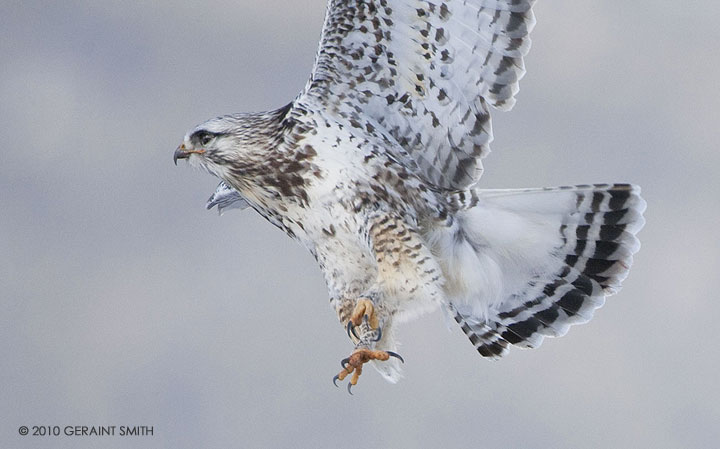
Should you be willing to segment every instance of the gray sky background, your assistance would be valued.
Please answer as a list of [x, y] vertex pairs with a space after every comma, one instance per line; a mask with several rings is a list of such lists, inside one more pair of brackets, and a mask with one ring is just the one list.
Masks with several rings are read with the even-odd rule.
[[[311, 68], [323, 18], [324, 0], [204, 1], [4, 1], [0, 9], [0, 141], [0, 448], [165, 448], [292, 447], [395, 448], [476, 447], [569, 448], [592, 447], [714, 447], [720, 439], [717, 319], [720, 309], [717, 288], [720, 271], [718, 145], [720, 7], [716, 1], [640, 1], [540, 0], [535, 8], [538, 20], [517, 107], [510, 113], [495, 113], [495, 149], [486, 161], [482, 187], [531, 187], [573, 183], [630, 181], [641, 185], [648, 203], [641, 250], [623, 291], [609, 300], [592, 321], [533, 351], [514, 350], [501, 362], [484, 361], [454, 326], [449, 333], [439, 312], [400, 328], [406, 379], [393, 386], [372, 370], [366, 370], [354, 396], [332, 387], [331, 379], [352, 347], [329, 305], [320, 272], [306, 251], [253, 213], [233, 211], [221, 217], [203, 207], [217, 182], [207, 174], [172, 165], [172, 153], [187, 130], [208, 118], [225, 113], [264, 110], [284, 105], [302, 89]], [[153, 425], [153, 437], [19, 437], [20, 425]]]

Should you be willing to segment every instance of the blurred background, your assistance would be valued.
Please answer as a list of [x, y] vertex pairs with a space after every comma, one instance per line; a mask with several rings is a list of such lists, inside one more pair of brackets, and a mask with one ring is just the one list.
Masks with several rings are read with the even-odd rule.
[[[537, 25], [517, 105], [511, 113], [494, 113], [496, 139], [480, 186], [506, 188], [601, 182], [640, 183], [648, 203], [641, 250], [623, 291], [609, 300], [592, 321], [533, 351], [514, 350], [499, 363], [482, 360], [456, 325], [448, 329], [440, 312], [399, 328], [406, 378], [396, 385], [387, 384], [374, 370], [367, 370], [352, 397], [330, 382], [352, 347], [329, 305], [320, 271], [306, 251], [251, 211], [231, 211], [221, 217], [203, 208], [217, 181], [204, 173], [172, 164], [172, 153], [188, 129], [207, 119], [225, 113], [266, 110], [286, 104], [302, 89], [311, 69], [324, 15], [325, 0], [89, 1], [3, 1], [0, 11], [0, 435], [1, 448], [127, 448], [328, 447], [359, 448], [512, 447], [533, 448], [625, 447], [714, 447], [720, 437], [720, 395], [716, 380], [720, 362], [715, 328], [720, 305], [715, 295], [720, 273], [718, 143], [720, 8], [717, 2], [553, 0], [536, 3]], [[153, 425], [153, 437], [21, 437], [20, 425]]]

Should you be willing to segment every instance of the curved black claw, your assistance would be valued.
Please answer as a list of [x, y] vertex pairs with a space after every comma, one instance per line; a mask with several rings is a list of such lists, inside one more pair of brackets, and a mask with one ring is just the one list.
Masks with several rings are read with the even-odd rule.
[[376, 342], [380, 341], [382, 337], [382, 328], [380, 327], [378, 327], [377, 331], [377, 335], [375, 339], [373, 340]]
[[343, 369], [347, 370], [347, 365], [349, 362], [349, 358], [344, 358], [346, 359], [341, 360], [341, 365]]
[[385, 351], [388, 355], [399, 359], [402, 363], [404, 363], [404, 359], [398, 354], [394, 352], [390, 351]]
[[335, 375], [333, 379], [333, 382], [336, 387], [339, 388], [338, 383], [337, 385], [337, 380], [339, 380], [339, 375]]
[[352, 321], [348, 321], [347, 330], [348, 337], [352, 338], [351, 337], [351, 333], [358, 341], [360, 339], [355, 330], [355, 326], [353, 325]]
[[352, 384], [350, 383], [348, 383], [347, 388], [349, 394], [352, 395], [353, 395], [352, 390], [351, 392]]

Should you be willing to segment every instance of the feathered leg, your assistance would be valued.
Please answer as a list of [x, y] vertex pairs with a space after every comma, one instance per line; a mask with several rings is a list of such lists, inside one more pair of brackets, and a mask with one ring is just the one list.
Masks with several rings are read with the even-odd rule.
[[345, 321], [342, 316], [347, 314], [342, 307], [339, 311], [341, 322], [347, 321], [346, 328], [349, 336], [356, 344], [356, 348], [349, 357], [340, 361], [343, 368], [332, 380], [337, 387], [337, 380], [343, 381], [348, 375], [352, 374], [348, 386], [348, 392], [352, 394], [351, 390], [352, 386], [356, 385], [362, 372], [363, 365], [371, 360], [386, 361], [391, 357], [395, 357], [404, 362], [401, 356], [394, 352], [371, 349], [382, 339], [382, 328], [380, 320], [375, 311], [375, 307], [372, 301], [366, 298], [362, 298], [356, 301], [355, 306]]
[[[349, 336], [356, 344], [356, 349], [343, 365], [344, 371], [338, 374], [335, 380], [342, 380], [351, 373], [360, 374], [356, 370], [369, 360], [376, 360], [375, 368], [390, 382], [395, 382], [400, 378], [399, 362], [404, 361], [396, 354], [392, 328], [392, 324], [437, 308], [443, 303], [442, 280], [441, 269], [420, 234], [400, 217], [375, 210], [368, 218], [369, 225], [365, 239], [374, 258], [377, 280], [359, 298], [341, 299], [335, 304], [340, 320], [346, 327]], [[358, 380], [354, 374], [349, 384], [354, 385]]]

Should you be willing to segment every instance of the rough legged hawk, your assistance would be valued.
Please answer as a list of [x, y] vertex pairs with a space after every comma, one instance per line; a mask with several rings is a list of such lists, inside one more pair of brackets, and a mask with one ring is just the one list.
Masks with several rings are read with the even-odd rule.
[[440, 307], [452, 316], [482, 356], [499, 359], [511, 347], [537, 348], [545, 337], [563, 336], [571, 325], [587, 322], [609, 294], [617, 293], [640, 246], [635, 235], [643, 225], [645, 204], [636, 185], [612, 184], [513, 190], [488, 190], [476, 188], [492, 136], [489, 109], [509, 110], [514, 104], [535, 20], [531, 0], [330, 0], [314, 70], [304, 90], [290, 104], [269, 112], [226, 115], [207, 121], [188, 133], [173, 157], [201, 167], [223, 180], [207, 205], [220, 209], [251, 207], [313, 253], [326, 279], [331, 304], [356, 347], [334, 381], [350, 376], [348, 387], [356, 384], [364, 363], [371, 361], [388, 380], [397, 381], [402, 360], [396, 351], [394, 325]]

